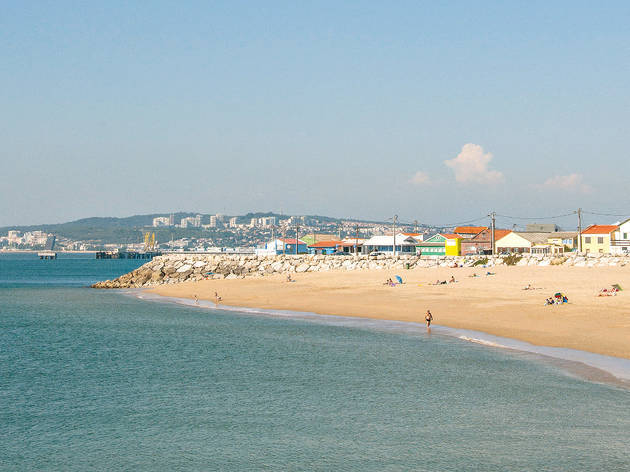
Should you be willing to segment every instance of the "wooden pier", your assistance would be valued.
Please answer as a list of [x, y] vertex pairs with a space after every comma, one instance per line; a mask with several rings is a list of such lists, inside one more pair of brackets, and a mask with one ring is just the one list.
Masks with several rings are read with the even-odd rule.
[[163, 254], [159, 251], [96, 251], [96, 259], [147, 259], [149, 260], [155, 257]]

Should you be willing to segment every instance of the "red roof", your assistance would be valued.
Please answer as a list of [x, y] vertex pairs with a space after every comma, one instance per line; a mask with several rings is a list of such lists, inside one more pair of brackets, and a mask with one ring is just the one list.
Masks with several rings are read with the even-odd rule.
[[468, 226], [459, 226], [454, 229], [454, 233], [463, 234], [478, 234], [487, 229], [488, 229], [488, 227]]
[[404, 233], [400, 233], [406, 236], [410, 236], [413, 237], [421, 235], [423, 233], [416, 233], [402, 232]]
[[344, 245], [342, 241], [321, 241], [308, 246], [308, 247], [313, 248], [325, 248], [336, 247], [340, 245]]
[[441, 233], [439, 234], [447, 239], [463, 239], [460, 235], [449, 233]]
[[582, 234], [609, 234], [616, 230], [617, 230], [618, 226], [616, 225], [592, 225], [582, 232]]
[[[279, 238], [279, 240], [286, 244], [296, 244], [296, 239], [294, 238]], [[301, 240], [298, 240], [298, 244], [299, 244], [303, 245], [307, 243]]]
[[497, 240], [504, 237], [512, 232], [511, 230], [499, 229], [495, 229], [495, 240]]

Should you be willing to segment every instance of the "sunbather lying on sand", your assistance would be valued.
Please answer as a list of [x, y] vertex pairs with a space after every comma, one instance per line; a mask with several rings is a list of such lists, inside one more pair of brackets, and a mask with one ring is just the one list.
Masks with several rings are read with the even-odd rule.
[[605, 288], [601, 289], [597, 296], [599, 297], [610, 296], [616, 296], [619, 291], [616, 287], [613, 286], [612, 288], [608, 289]]

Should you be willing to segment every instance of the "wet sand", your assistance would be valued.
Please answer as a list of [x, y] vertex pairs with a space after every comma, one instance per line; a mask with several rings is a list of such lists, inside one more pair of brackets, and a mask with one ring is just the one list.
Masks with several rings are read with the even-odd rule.
[[[405, 321], [423, 322], [426, 310], [430, 309], [434, 317], [434, 324], [479, 331], [543, 346], [563, 347], [630, 359], [630, 310], [627, 305], [630, 294], [630, 267], [581, 268], [556, 266], [542, 267], [500, 267], [490, 268], [439, 268], [393, 271], [339, 271], [292, 274], [294, 282], [286, 282], [286, 276], [225, 280], [211, 280], [159, 286], [149, 291], [162, 296], [207, 300], [214, 301], [215, 290], [222, 298], [222, 303], [226, 305]], [[570, 303], [558, 306], [544, 306], [544, 300], [559, 291], [567, 295]], [[616, 283], [627, 289], [612, 297], [596, 297], [599, 290]], [[398, 274], [406, 283], [392, 287], [382, 283]], [[430, 285], [437, 280], [448, 280], [453, 275], [458, 282], [444, 285]], [[523, 290], [530, 283], [535, 290]], [[488, 270], [497, 274], [492, 276], [485, 275]]]

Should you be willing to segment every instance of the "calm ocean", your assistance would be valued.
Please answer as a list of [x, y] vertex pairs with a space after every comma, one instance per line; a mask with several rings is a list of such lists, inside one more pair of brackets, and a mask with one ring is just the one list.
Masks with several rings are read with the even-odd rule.
[[89, 290], [88, 283], [121, 275], [141, 264], [135, 261], [97, 261], [88, 256], [64, 256], [54, 261], [40, 261], [33, 255], [0, 255], [0, 469], [11, 471], [163, 470], [276, 471], [630, 471], [630, 390], [582, 379], [536, 355], [468, 343], [454, 337], [427, 333], [420, 326], [397, 330], [375, 321], [345, 325], [334, 318], [277, 316], [211, 309], [142, 300], [123, 292]]

